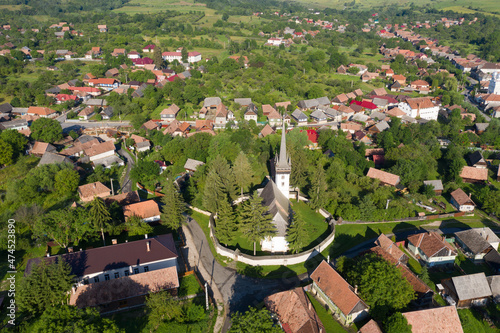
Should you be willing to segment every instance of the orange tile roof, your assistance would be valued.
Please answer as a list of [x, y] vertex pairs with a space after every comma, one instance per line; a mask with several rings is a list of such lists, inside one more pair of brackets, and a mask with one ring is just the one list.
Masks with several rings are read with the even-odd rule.
[[464, 205], [467, 204], [471, 205], [475, 205], [471, 198], [460, 188], [450, 193], [451, 197], [460, 205]]
[[28, 114], [35, 114], [41, 116], [43, 115], [46, 116], [56, 113], [56, 111], [47, 107], [36, 107], [32, 106], [28, 108]]
[[426, 97], [421, 97], [423, 98], [410, 98], [406, 100], [406, 104], [407, 102], [411, 108], [412, 109], [420, 109], [431, 108], [435, 106], [432, 102], [430, 98]]
[[403, 277], [409, 282], [412, 287], [413, 290], [418, 294], [425, 294], [432, 291], [429, 286], [428, 286], [419, 278], [412, 272], [410, 270], [406, 265], [400, 263], [395, 266], [401, 271]]
[[55, 149], [56, 148], [48, 143], [40, 142], [36, 141], [38, 142], [35, 142], [31, 151], [31, 154], [37, 154], [42, 155], [47, 151], [54, 151]]
[[486, 181], [488, 177], [488, 169], [477, 168], [473, 167], [465, 166], [462, 170], [460, 176], [460, 177], [479, 181]]
[[406, 115], [406, 113], [397, 107], [396, 107], [387, 111], [386, 114], [393, 117], [401, 117], [405, 115]]
[[111, 190], [102, 183], [100, 182], [95, 182], [89, 184], [83, 185], [78, 187], [78, 192], [82, 200], [88, 198], [92, 198], [98, 196], [98, 197], [110, 195]]
[[462, 333], [464, 332], [455, 306], [447, 306], [417, 311], [403, 313], [409, 323], [412, 327], [412, 333], [427, 333], [431, 332], [448, 333]]
[[371, 178], [378, 179], [382, 182], [390, 185], [395, 186], [399, 183], [400, 179], [401, 178], [397, 175], [396, 175], [380, 170], [374, 168], [370, 168], [367, 174], [367, 176]]
[[180, 109], [176, 104], [172, 104], [172, 105], [165, 109], [161, 111], [160, 115], [176, 115], [179, 111]]
[[353, 289], [326, 261], [322, 261], [320, 264], [311, 275], [311, 278], [334, 304], [341, 310], [344, 315], [349, 315], [360, 302], [367, 310], [368, 308], [364, 302], [355, 294]]
[[136, 144], [142, 142], [148, 141], [148, 140], [142, 137], [135, 134], [132, 134], [130, 138], [133, 139]]
[[360, 329], [358, 333], [383, 333], [378, 324], [372, 319]]
[[262, 110], [264, 115], [270, 114], [274, 112], [276, 112], [276, 111], [272, 106], [268, 104], [264, 104], [263, 106], [262, 104]]
[[315, 333], [324, 332], [325, 329], [321, 321], [312, 307], [302, 287], [299, 287], [294, 289], [273, 294], [265, 297], [264, 301], [267, 308], [278, 316], [279, 320], [282, 325], [287, 324], [291, 332], [302, 332]]
[[143, 219], [153, 217], [161, 214], [158, 204], [153, 200], [149, 200], [141, 202], [123, 206], [123, 210], [125, 218], [127, 219], [132, 216], [137, 216]]
[[402, 259], [406, 256], [402, 250], [388, 238], [385, 234], [381, 234], [374, 243], [379, 246], [397, 261], [403, 260]]
[[407, 238], [409, 242], [419, 249], [429, 258], [435, 255], [444, 249], [452, 251], [452, 255], [456, 255], [456, 251], [454, 249], [450, 244], [443, 240], [441, 236], [434, 232], [426, 232], [428, 233], [423, 233], [412, 235]]

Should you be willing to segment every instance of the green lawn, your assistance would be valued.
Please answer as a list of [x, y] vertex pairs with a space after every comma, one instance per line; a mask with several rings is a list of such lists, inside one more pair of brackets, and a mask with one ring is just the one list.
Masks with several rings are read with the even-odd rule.
[[325, 328], [326, 333], [336, 333], [347, 332], [343, 327], [343, 326], [333, 319], [332, 315], [307, 291], [307, 295], [313, 306], [318, 316], [322, 323]]
[[458, 312], [464, 333], [489, 333], [498, 332], [498, 329], [490, 327], [488, 323], [483, 319], [483, 317], [479, 311], [474, 309], [459, 309]]
[[190, 275], [189, 275], [182, 277], [179, 278], [179, 282], [180, 284], [179, 289], [178, 296], [181, 297], [189, 295], [193, 295], [198, 294], [203, 292], [203, 290], [194, 274]]

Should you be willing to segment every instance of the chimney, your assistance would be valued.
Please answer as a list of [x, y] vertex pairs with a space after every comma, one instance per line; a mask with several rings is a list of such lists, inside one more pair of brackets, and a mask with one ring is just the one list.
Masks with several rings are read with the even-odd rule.
[[145, 239], [148, 239], [148, 234], [143, 235], [145, 236]]
[[68, 253], [72, 253], [73, 251], [73, 247], [68, 247]]
[[471, 193], [469, 193], [469, 199], [471, 199]]
[[73, 285], [72, 290], [72, 291], [73, 296], [76, 292], [76, 289]]
[[354, 292], [357, 296], [358, 292], [358, 287], [356, 284], [354, 288]]
[[321, 326], [319, 329], [319, 333], [323, 333], [323, 330]]
[[146, 243], [147, 248], [147, 252], [150, 252], [150, 243], [152, 242], [148, 241]]
[[48, 251], [46, 254], [46, 257], [50, 257], [50, 253]]
[[489, 233], [488, 235], [487, 233], [486, 238], [485, 240], [488, 241], [489, 237]]
[[94, 183], [93, 186], [94, 190], [96, 187], [96, 183]]
[[115, 245], [117, 244], [117, 239], [112, 239], [112, 244]]
[[309, 311], [312, 311], [312, 303], [310, 302], [309, 301], [308, 306]]

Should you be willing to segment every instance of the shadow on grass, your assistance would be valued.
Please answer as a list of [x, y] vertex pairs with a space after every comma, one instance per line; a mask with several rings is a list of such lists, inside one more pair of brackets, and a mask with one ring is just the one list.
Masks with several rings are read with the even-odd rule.
[[[337, 257], [343, 254], [349, 250], [355, 250], [356, 246], [371, 239], [376, 238], [380, 235], [380, 232], [376, 232], [373, 228], [368, 227], [364, 235], [360, 234], [353, 235], [347, 234], [340, 234], [336, 235], [333, 243], [329, 249], [329, 254], [332, 259]], [[367, 248], [371, 247], [371, 245], [367, 245]]]

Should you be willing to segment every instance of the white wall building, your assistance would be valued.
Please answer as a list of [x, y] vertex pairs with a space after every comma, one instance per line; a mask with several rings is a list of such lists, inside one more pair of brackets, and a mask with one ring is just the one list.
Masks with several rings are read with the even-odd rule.
[[434, 104], [429, 98], [423, 97], [425, 98], [414, 98], [408, 99], [404, 102], [398, 104], [398, 108], [404, 112], [405, 112], [407, 116], [414, 118], [418, 118], [419, 117], [423, 119], [430, 120], [437, 120], [439, 112], [439, 106]]
[[[180, 52], [163, 52], [162, 55], [163, 59], [167, 61], [172, 62], [176, 60], [180, 63], [182, 63], [182, 53]], [[188, 63], [193, 63], [198, 62], [202, 60], [202, 56], [201, 53], [197, 52], [188, 52]]]
[[500, 94], [500, 72], [495, 72], [494, 74], [493, 72], [488, 88], [488, 94]]

